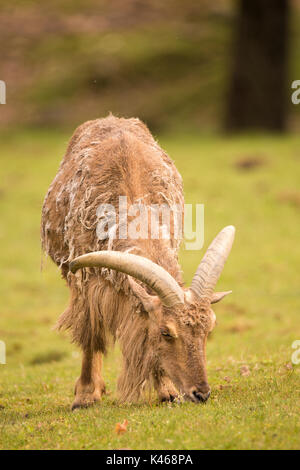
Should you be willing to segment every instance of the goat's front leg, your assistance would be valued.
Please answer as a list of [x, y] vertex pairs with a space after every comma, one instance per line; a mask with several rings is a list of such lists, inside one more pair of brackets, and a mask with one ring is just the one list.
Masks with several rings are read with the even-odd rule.
[[155, 380], [155, 388], [158, 394], [158, 397], [161, 402], [169, 401], [171, 402], [175, 400], [175, 399], [178, 395], [178, 393], [175, 387], [170, 379], [166, 376], [161, 376]]
[[102, 363], [102, 357], [100, 352], [95, 352], [88, 350], [90, 351], [83, 351], [81, 376], [77, 379], [75, 387], [75, 399], [72, 405], [72, 410], [79, 408], [90, 406], [101, 399], [102, 394], [105, 393], [105, 385], [101, 375]]

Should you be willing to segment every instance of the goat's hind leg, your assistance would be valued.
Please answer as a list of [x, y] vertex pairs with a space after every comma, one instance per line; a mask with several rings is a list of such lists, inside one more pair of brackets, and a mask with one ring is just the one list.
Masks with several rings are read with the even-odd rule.
[[79, 408], [86, 408], [101, 400], [101, 396], [105, 393], [105, 385], [101, 375], [102, 363], [102, 357], [101, 352], [96, 352], [89, 350], [83, 351], [82, 366], [81, 374], [76, 383], [75, 388], [75, 399], [72, 405], [72, 410]]

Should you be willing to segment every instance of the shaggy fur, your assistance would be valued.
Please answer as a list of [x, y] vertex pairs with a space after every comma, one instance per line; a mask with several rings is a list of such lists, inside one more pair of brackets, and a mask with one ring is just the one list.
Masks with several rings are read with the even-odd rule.
[[59, 267], [70, 288], [71, 296], [69, 305], [58, 321], [57, 328], [70, 330], [74, 341], [85, 351], [106, 352], [110, 335], [119, 339], [124, 359], [123, 371], [119, 380], [119, 389], [123, 400], [132, 400], [138, 397], [145, 383], [159, 377], [158, 354], [154, 339], [149, 332], [149, 319], [140, 301], [131, 289], [126, 275], [107, 269], [86, 268], [78, 271], [75, 276], [69, 272], [69, 262], [78, 256], [88, 252], [109, 249], [134, 253], [148, 258], [165, 268], [182, 286], [181, 272], [177, 259], [179, 244], [172, 231], [170, 240], [123, 240], [110, 238], [98, 241], [96, 234], [97, 219], [96, 210], [101, 203], [113, 204], [117, 209], [119, 195], [127, 196], [128, 205], [141, 201], [146, 204], [179, 204], [183, 208], [183, 195], [181, 178], [172, 161], [159, 146], [143, 123], [137, 119], [121, 119], [111, 116], [84, 123], [75, 132], [70, 142], [57, 174], [49, 189], [44, 202], [42, 213], [41, 236], [43, 249]]

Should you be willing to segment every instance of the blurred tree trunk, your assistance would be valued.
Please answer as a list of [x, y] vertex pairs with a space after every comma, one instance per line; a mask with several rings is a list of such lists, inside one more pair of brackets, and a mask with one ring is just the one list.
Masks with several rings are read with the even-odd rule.
[[237, 131], [252, 129], [259, 129], [275, 131], [284, 131], [286, 124], [286, 105], [287, 53], [288, 31], [288, 0], [239, 0], [239, 9], [235, 41], [234, 60], [225, 121], [225, 126], [228, 130]]

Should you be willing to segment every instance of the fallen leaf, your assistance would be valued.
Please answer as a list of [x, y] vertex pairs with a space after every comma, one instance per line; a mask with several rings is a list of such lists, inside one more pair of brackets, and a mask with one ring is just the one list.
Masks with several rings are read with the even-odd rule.
[[127, 431], [128, 420], [126, 419], [122, 422], [124, 423], [117, 423], [115, 429], [116, 433], [118, 434], [122, 434]]
[[227, 389], [232, 388], [232, 385], [226, 385], [220, 384], [219, 386], [219, 390], [223, 390]]
[[231, 378], [228, 376], [226, 376], [222, 379], [225, 381], [229, 383], [231, 382]]
[[240, 372], [242, 376], [249, 376], [251, 374], [250, 369], [248, 365], [244, 365], [240, 367]]

